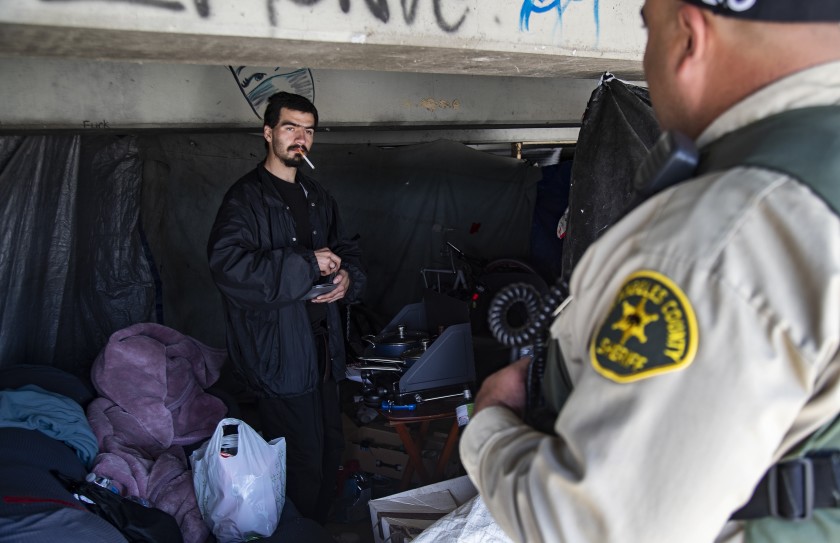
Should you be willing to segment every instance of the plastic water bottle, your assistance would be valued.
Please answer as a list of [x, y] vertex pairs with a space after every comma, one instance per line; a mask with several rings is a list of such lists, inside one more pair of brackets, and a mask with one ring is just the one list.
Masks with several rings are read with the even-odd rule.
[[473, 414], [474, 404], [472, 401], [472, 394], [469, 387], [464, 387], [464, 398], [466, 403], [460, 405], [456, 407], [456, 418], [457, 418], [459, 427], [463, 427], [467, 425]]
[[108, 477], [103, 476], [99, 476], [92, 472], [86, 475], [86, 481], [90, 482], [99, 486], [107, 489], [114, 493], [119, 495], [120, 493], [119, 489], [114, 485], [112, 479]]
[[221, 440], [220, 455], [221, 457], [226, 458], [237, 455], [238, 449], [238, 426], [234, 425], [227, 425], [223, 427], [223, 435]]

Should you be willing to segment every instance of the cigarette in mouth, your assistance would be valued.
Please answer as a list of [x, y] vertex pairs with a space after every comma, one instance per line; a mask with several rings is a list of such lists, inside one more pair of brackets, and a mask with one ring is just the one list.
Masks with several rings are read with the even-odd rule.
[[311, 161], [308, 158], [303, 148], [302, 147], [298, 147], [298, 151], [306, 162], [310, 167], [310, 168], [314, 170], [315, 168]]

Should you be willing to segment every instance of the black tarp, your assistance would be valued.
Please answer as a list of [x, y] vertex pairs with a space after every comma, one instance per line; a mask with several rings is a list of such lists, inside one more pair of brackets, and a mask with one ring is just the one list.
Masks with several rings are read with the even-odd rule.
[[575, 266], [591, 243], [610, 225], [622, 216], [634, 194], [632, 183], [637, 169], [660, 134], [660, 128], [654, 116], [647, 89], [626, 83], [606, 73], [601, 82], [591, 95], [582, 122], [572, 167], [567, 234], [564, 240], [562, 275], [567, 282]]
[[556, 164], [542, 167], [542, 177], [538, 184], [537, 197], [531, 234], [531, 259], [534, 267], [548, 284], [553, 284], [560, 275], [562, 270], [563, 239], [559, 238], [557, 234], [558, 222], [568, 207], [573, 159], [565, 159]]
[[[226, 189], [264, 158], [263, 138], [244, 134], [148, 135], [134, 136], [0, 136], [0, 333], [0, 368], [18, 363], [55, 366], [87, 378], [91, 364], [111, 333], [138, 322], [160, 322], [208, 344], [222, 347], [225, 342], [220, 300], [206, 265], [206, 240], [218, 206]], [[315, 145], [311, 157], [317, 168], [313, 173], [337, 198], [348, 232], [359, 235], [370, 277], [366, 305], [388, 320], [406, 304], [422, 300], [422, 266], [446, 264], [439, 259], [444, 237], [469, 254], [484, 258], [509, 257], [528, 258], [530, 230], [540, 169], [518, 160], [485, 154], [448, 140], [384, 150], [373, 146]]]
[[[528, 259], [530, 230], [540, 169], [519, 160], [485, 154], [453, 141], [442, 141], [384, 149], [375, 146], [318, 144], [317, 138], [310, 157], [317, 168], [313, 171], [303, 164], [302, 171], [322, 182], [337, 200], [348, 235], [358, 235], [369, 278], [365, 305], [387, 322], [405, 305], [421, 301], [424, 287], [420, 271], [423, 266], [444, 266], [448, 263], [440, 257], [444, 236], [466, 253], [490, 259], [503, 256]], [[206, 240], [219, 203], [228, 187], [265, 157], [264, 141], [261, 136], [220, 134], [144, 136], [144, 223], [164, 286], [164, 312], [167, 325], [218, 347], [225, 344], [220, 302], [206, 266]]]
[[151, 270], [144, 254], [139, 226], [140, 163], [134, 139], [130, 137], [62, 136], [0, 137], [0, 280], [0, 368], [18, 363], [55, 366], [87, 378], [91, 362], [112, 332], [134, 323], [151, 319], [154, 303], [154, 286]]

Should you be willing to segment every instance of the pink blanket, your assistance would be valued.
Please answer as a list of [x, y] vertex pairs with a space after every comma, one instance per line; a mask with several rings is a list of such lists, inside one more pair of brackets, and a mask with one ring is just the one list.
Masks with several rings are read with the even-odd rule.
[[227, 409], [222, 401], [203, 391], [217, 380], [227, 355], [225, 350], [211, 348], [170, 328], [152, 323], [140, 323], [114, 333], [93, 364], [91, 372], [92, 381], [100, 396], [88, 404], [87, 417], [97, 438], [100, 452], [95, 459], [93, 472], [114, 479], [125, 496], [136, 495], [148, 499], [156, 507], [174, 516], [180, 525], [186, 543], [203, 543], [210, 534], [198, 510], [190, 470], [182, 446], [199, 442], [211, 436], [218, 423], [226, 414]]

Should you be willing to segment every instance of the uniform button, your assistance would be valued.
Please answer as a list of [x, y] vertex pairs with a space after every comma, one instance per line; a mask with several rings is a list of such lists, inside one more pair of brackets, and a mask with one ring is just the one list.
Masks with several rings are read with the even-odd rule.
[[317, 231], [313, 230], [312, 234], [315, 235], [317, 235]]
[[296, 241], [296, 237], [294, 237], [293, 236], [292, 241]]
[[310, 207], [314, 207], [315, 205], [315, 204], [313, 201], [310, 205], [312, 206]]

